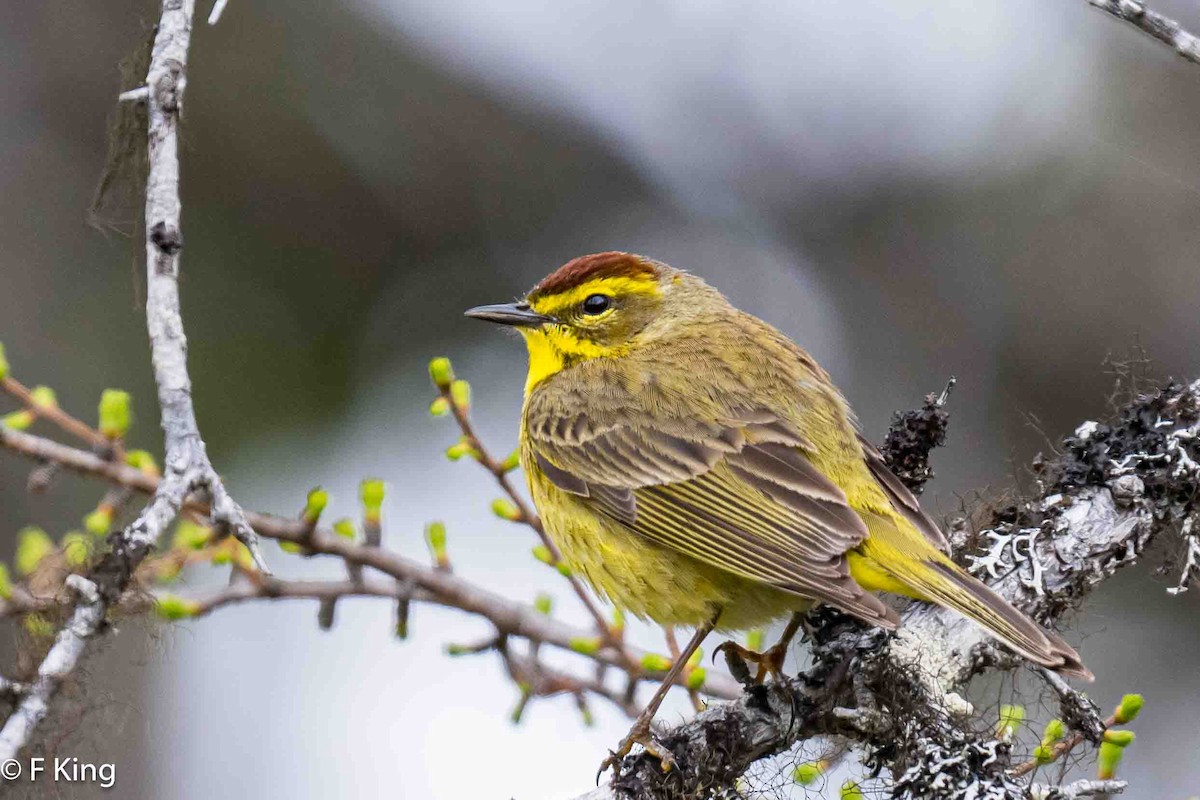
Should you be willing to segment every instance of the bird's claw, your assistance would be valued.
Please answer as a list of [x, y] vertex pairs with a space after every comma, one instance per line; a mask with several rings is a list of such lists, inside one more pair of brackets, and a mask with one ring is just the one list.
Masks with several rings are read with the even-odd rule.
[[[743, 672], [746, 679], [740, 682], [747, 683], [762, 684], [768, 676], [778, 680], [783, 674], [783, 667], [787, 652], [787, 642], [782, 642], [760, 653], [749, 649], [730, 640], [722, 643], [714, 650], [713, 657], [721, 652], [732, 667], [736, 659], [741, 661], [743, 669], [736, 672]], [[748, 670], [744, 670], [746, 661], [757, 665], [756, 675], [750, 680]]]
[[676, 767], [677, 763], [672, 753], [653, 738], [648, 723], [643, 723], [639, 721], [620, 742], [615, 750], [611, 750], [600, 766], [596, 776], [597, 785], [605, 771], [612, 769], [615, 778], [619, 773], [621, 762], [631, 751], [634, 744], [641, 744], [646, 752], [658, 759], [663, 772], [668, 772]]

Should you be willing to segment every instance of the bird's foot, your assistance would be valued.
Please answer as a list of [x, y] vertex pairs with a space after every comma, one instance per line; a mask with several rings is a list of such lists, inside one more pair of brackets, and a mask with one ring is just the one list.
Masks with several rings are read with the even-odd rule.
[[[783, 667], [790, 641], [782, 641], [761, 653], [742, 646], [731, 640], [724, 642], [717, 647], [713, 656], [721, 652], [732, 667], [736, 658], [742, 662], [743, 670], [734, 670], [735, 676], [744, 683], [762, 684], [767, 676], [777, 680], [783, 675]], [[755, 664], [757, 668], [754, 677], [750, 678], [748, 670], [744, 670], [745, 662]]]
[[663, 772], [668, 772], [676, 766], [676, 761], [672, 753], [653, 738], [650, 727], [650, 720], [639, 718], [627, 734], [618, 745], [601, 764], [596, 777], [597, 784], [606, 770], [613, 769], [614, 778], [619, 773], [621, 762], [631, 751], [635, 744], [641, 744], [645, 751], [658, 759]]

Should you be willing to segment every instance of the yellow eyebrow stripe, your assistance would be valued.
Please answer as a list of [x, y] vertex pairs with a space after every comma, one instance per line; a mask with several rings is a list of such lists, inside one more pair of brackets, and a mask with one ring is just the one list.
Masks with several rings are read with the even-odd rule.
[[534, 298], [531, 303], [534, 310], [540, 313], [553, 315], [576, 306], [592, 294], [604, 294], [617, 297], [635, 294], [656, 297], [662, 293], [657, 279], [649, 276], [614, 276], [594, 279], [561, 293]]

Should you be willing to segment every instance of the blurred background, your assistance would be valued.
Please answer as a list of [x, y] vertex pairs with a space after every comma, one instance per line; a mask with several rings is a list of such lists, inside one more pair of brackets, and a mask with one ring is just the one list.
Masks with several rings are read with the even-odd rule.
[[[1011, 488], [1024, 463], [1056, 437], [1104, 411], [1114, 378], [1106, 360], [1140, 342], [1162, 376], [1200, 377], [1200, 69], [1083, 2], [1014, 0], [935, 5], [694, 0], [509, 0], [350, 0], [343, 2], [233, 0], [218, 27], [197, 26], [185, 105], [183, 300], [196, 402], [211, 454], [236, 497], [251, 508], [293, 515], [315, 484], [334, 492], [333, 515], [355, 515], [360, 477], [387, 479], [386, 544], [419, 555], [423, 522], [444, 518], [457, 571], [522, 600], [549, 590], [565, 618], [584, 619], [555, 575], [528, 556], [532, 536], [488, 513], [495, 489], [480, 470], [442, 458], [453, 424], [428, 418], [427, 359], [447, 354], [474, 386], [480, 431], [497, 453], [514, 446], [525, 357], [517, 340], [460, 316], [465, 306], [511, 299], [571, 256], [607, 249], [633, 250], [697, 272], [810, 349], [839, 382], [872, 439], [880, 439], [894, 410], [913, 407], [955, 373], [951, 435], [924, 503], [935, 515], [953, 513], [972, 491]], [[342, 602], [334, 631], [319, 633], [311, 604], [247, 605], [179, 626], [129, 623], [87, 663], [87, 695], [49, 730], [62, 754], [116, 762], [121, 798], [567, 798], [589, 788], [596, 764], [628, 725], [613, 709], [597, 707], [597, 726], [585, 729], [568, 698], [533, 704], [518, 727], [507, 722], [517, 694], [493, 658], [446, 659], [441, 646], [485, 633], [477, 620], [418, 607], [408, 643], [393, 639], [388, 603]], [[0, 335], [20, 380], [54, 386], [62, 404], [89, 419], [103, 387], [133, 390], [139, 417], [133, 444], [161, 448], [141, 307], [141, 243], [83, 224], [105, 159], [105, 125], [120, 86], [116, 63], [143, 42], [159, 8], [146, 0], [0, 6]], [[1197, 596], [1168, 597], [1154, 556], [1095, 595], [1067, 632], [1099, 677], [1090, 694], [1108, 708], [1126, 691], [1144, 692], [1148, 703], [1121, 771], [1132, 798], [1190, 798], [1200, 784]], [[29, 463], [0, 452], [0, 552], [7, 560], [17, 528], [34, 522], [57, 534], [77, 525], [103, 488], [69, 477], [44, 496], [25, 493]], [[267, 544], [278, 573], [341, 575], [341, 565], [291, 559]], [[1176, 0], [1155, 7], [1200, 29], [1196, 5]], [[101, 797], [102, 791], [42, 784], [35, 796]], [[0, 627], [0, 664], [9, 664], [16, 632]], [[190, 588], [224, 580], [215, 568], [187, 576]], [[661, 718], [680, 720], [687, 705], [676, 700]], [[635, 636], [661, 650], [653, 630]]]

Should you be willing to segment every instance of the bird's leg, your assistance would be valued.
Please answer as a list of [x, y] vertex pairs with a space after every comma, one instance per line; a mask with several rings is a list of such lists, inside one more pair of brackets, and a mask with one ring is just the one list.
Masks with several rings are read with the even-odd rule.
[[714, 653], [725, 653], [727, 658], [730, 654], [734, 654], [744, 660], [756, 664], [757, 668], [754, 683], [762, 683], [768, 675], [778, 679], [782, 674], [783, 667], [787, 652], [792, 640], [801, 627], [805, 615], [801, 612], [794, 612], [781, 636], [775, 645], [760, 653], [744, 647], [732, 641], [727, 641], [718, 646]]
[[[681, 657], [680, 649], [675, 634], [674, 628], [670, 626], [664, 626], [663, 631], [669, 654], [674, 661], [678, 661]], [[698, 713], [704, 709], [704, 705], [699, 694], [696, 690], [689, 688], [688, 694], [694, 709]]]
[[634, 744], [642, 744], [646, 751], [659, 759], [664, 773], [675, 767], [675, 760], [671, 753], [656, 742], [651, 735], [651, 724], [668, 691], [675, 683], [690, 658], [714, 627], [720, 614], [719, 610], [710, 621], [698, 627], [690, 640], [676, 658], [647, 705], [636, 719], [629, 732], [602, 763], [597, 774], [597, 782], [606, 769], [612, 768], [616, 774], [622, 759], [630, 752]]

